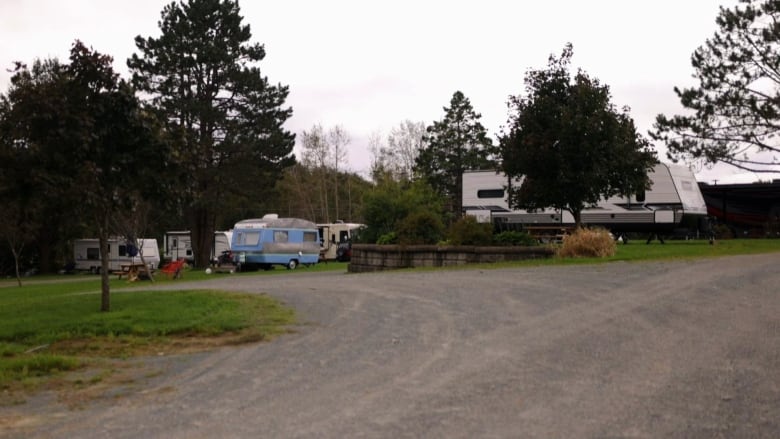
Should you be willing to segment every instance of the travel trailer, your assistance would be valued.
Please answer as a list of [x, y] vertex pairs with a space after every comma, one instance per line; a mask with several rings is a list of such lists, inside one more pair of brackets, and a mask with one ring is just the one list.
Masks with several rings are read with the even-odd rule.
[[[159, 248], [156, 239], [139, 239], [141, 249], [136, 249], [132, 243], [123, 238], [112, 238], [108, 240], [109, 252], [109, 271], [121, 271], [123, 265], [138, 264], [142, 263], [141, 254], [150, 271], [154, 271], [159, 266], [160, 260]], [[76, 239], [73, 244], [74, 269], [98, 274], [101, 270], [101, 257], [98, 239]]]
[[[165, 233], [164, 237], [163, 256], [164, 260], [173, 260], [184, 259], [189, 262], [194, 262], [194, 257], [192, 248], [190, 231], [170, 231]], [[233, 231], [215, 231], [210, 260], [215, 262], [223, 252], [229, 251]]]
[[283, 265], [290, 269], [295, 269], [299, 264], [312, 265], [318, 263], [320, 248], [320, 239], [318, 229], [313, 222], [296, 218], [280, 218], [275, 214], [269, 214], [259, 219], [249, 219], [240, 221], [234, 226], [231, 244], [234, 260], [240, 270], [247, 268], [258, 268], [269, 269], [273, 265]]
[[[651, 189], [625, 197], [616, 196], [599, 202], [597, 206], [585, 209], [581, 215], [582, 224], [603, 226], [617, 235], [629, 232], [669, 233], [684, 227], [696, 229], [706, 220], [707, 208], [693, 173], [687, 167], [659, 163], [648, 175], [652, 183]], [[569, 227], [574, 225], [574, 219], [570, 212], [551, 209], [546, 209], [534, 212], [509, 208], [507, 192], [508, 187], [519, 187], [521, 180], [509, 182], [506, 176], [492, 171], [469, 171], [463, 174], [463, 188], [462, 203], [465, 214], [473, 215], [481, 222], [493, 222], [497, 228], [550, 227], [558, 226]]]
[[316, 225], [320, 238], [320, 258], [324, 260], [334, 260], [339, 259], [338, 247], [344, 248], [347, 244], [351, 242], [353, 236], [361, 228], [366, 226], [364, 224], [354, 223], [347, 223], [339, 221], [335, 223], [324, 223]]

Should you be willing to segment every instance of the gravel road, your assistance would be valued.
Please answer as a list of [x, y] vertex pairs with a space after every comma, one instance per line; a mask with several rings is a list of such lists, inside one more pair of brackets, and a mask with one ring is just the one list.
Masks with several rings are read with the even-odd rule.
[[626, 263], [574, 266], [358, 274], [293, 272], [272, 276], [221, 276], [197, 286], [270, 294], [296, 309], [302, 324], [293, 333], [268, 342], [191, 355], [148, 359], [149, 366], [158, 371], [115, 397], [105, 396], [73, 411], [46, 394], [21, 405], [0, 407], [0, 417], [10, 421], [2, 437], [85, 438], [580, 438], [777, 438], [780, 424], [780, 253], [678, 262]]

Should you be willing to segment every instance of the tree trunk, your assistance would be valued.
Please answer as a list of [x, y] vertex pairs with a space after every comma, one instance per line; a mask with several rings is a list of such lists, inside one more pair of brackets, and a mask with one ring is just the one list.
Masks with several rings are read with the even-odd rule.
[[109, 275], [110, 277], [109, 268], [109, 259], [110, 257], [108, 245], [108, 233], [104, 230], [99, 230], [99, 242], [101, 262], [101, 270], [100, 274], [101, 278], [101, 303], [100, 312], [110, 312], [110, 296]]
[[20, 287], [22, 286], [20, 271], [19, 257], [21, 252], [17, 252], [15, 247], [11, 244], [11, 248], [14, 259], [15, 268], [15, 272], [19, 288]]
[[214, 228], [210, 210], [207, 208], [203, 207], [194, 209], [193, 217], [194, 221], [191, 230], [191, 240], [193, 248], [194, 260], [195, 268], [204, 269], [209, 266], [214, 236]]
[[[575, 211], [571, 211], [572, 214], [574, 218], [575, 224], [575, 229], [579, 229], [582, 227], [581, 220], [581, 212], [582, 211], [579, 210]], [[563, 211], [561, 211], [561, 215], [563, 215]]]

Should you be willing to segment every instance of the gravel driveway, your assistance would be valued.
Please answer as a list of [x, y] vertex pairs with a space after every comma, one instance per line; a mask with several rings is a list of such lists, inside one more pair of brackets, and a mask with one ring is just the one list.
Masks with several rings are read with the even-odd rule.
[[780, 423], [780, 254], [689, 261], [498, 269], [478, 269], [358, 274], [293, 272], [272, 276], [221, 276], [197, 286], [271, 294], [296, 309], [302, 323], [294, 333], [269, 342], [179, 357], [161, 357], [147, 360], [159, 373], [148, 377], [132, 391], [94, 401], [75, 411], [44, 395], [23, 405], [0, 408], [0, 417], [19, 421], [0, 437], [115, 438], [623, 438], [777, 438]]

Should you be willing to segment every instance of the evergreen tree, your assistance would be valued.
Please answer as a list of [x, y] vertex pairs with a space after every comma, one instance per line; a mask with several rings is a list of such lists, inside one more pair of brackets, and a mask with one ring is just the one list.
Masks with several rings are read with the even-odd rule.
[[659, 114], [650, 137], [667, 143], [668, 157], [674, 161], [683, 160], [711, 165], [719, 162], [756, 173], [780, 171], [777, 154], [780, 150], [776, 141], [780, 119], [780, 0], [740, 0], [741, 5], [730, 9], [722, 7], [716, 21], [720, 30], [693, 53], [691, 60], [699, 86], [685, 89], [673, 88], [687, 112], [671, 117]]
[[294, 136], [282, 127], [292, 113], [292, 109], [283, 107], [289, 91], [286, 86], [272, 84], [262, 75], [258, 63], [266, 57], [262, 44], [252, 44], [250, 26], [243, 25], [237, 0], [187, 0], [165, 6], [161, 14], [160, 28], [161, 34], [158, 38], [137, 36], [135, 41], [140, 54], [135, 54], [127, 61], [136, 87], [152, 97], [151, 104], [166, 119], [170, 131], [181, 133], [183, 141], [177, 153], [182, 166], [180, 170], [181, 186], [185, 189], [182, 201], [189, 222], [196, 265], [202, 267], [208, 264], [215, 227], [220, 215], [226, 215], [257, 198], [264, 197], [280, 177], [283, 170], [295, 162], [293, 154]]
[[487, 135], [485, 129], [479, 121], [481, 115], [475, 112], [468, 98], [460, 90], [453, 93], [449, 108], [444, 107], [445, 115], [443, 119], [428, 127], [424, 140], [425, 144], [416, 159], [416, 173], [428, 181], [433, 188], [448, 200], [448, 210], [454, 218], [460, 217], [462, 200], [462, 176], [465, 170], [489, 169], [496, 166], [491, 159], [492, 141]]
[[510, 206], [531, 211], [548, 208], [570, 211], [579, 227], [582, 210], [604, 198], [619, 194], [628, 194], [648, 187], [647, 171], [656, 163], [655, 154], [644, 139], [636, 132], [634, 124], [627, 111], [618, 112], [610, 102], [609, 88], [580, 70], [572, 80], [569, 70], [572, 48], [568, 44], [560, 58], [550, 57], [547, 70], [530, 70], [525, 77], [527, 96], [511, 96], [509, 103], [510, 110], [509, 131], [501, 136], [502, 167], [509, 178], [523, 177], [519, 190], [510, 192]]

